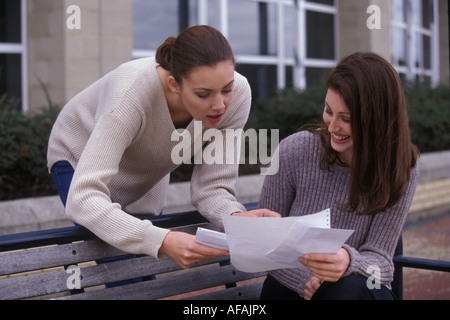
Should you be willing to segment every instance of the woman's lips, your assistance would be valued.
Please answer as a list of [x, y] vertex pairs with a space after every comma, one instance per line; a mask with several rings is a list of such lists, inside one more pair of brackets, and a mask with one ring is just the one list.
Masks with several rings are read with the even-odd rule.
[[340, 135], [332, 133], [331, 134], [332, 140], [336, 143], [341, 144], [346, 143], [351, 137], [347, 135]]
[[214, 123], [218, 123], [222, 120], [223, 116], [223, 114], [218, 114], [220, 115], [207, 116], [207, 118], [210, 122]]

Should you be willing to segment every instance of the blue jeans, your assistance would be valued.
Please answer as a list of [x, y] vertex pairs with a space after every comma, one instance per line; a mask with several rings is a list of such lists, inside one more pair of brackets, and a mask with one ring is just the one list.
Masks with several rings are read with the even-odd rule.
[[[51, 170], [53, 178], [55, 182], [58, 193], [65, 208], [67, 200], [71, 182], [74, 174], [74, 170], [70, 163], [66, 161], [59, 161], [53, 166]], [[107, 284], [106, 285], [107, 288], [110, 288], [133, 283], [141, 282], [145, 280], [151, 280], [156, 278], [153, 276], [148, 276], [150, 277], [139, 278], [128, 280]], [[96, 261], [97, 264], [102, 264], [117, 261], [132, 259], [137, 257], [137, 255], [131, 254], [126, 254], [128, 255], [118, 256], [119, 257], [106, 258]]]
[[72, 178], [74, 174], [74, 170], [70, 163], [66, 161], [58, 162], [52, 167], [51, 172], [56, 185], [56, 188], [64, 206], [66, 206], [67, 198]]

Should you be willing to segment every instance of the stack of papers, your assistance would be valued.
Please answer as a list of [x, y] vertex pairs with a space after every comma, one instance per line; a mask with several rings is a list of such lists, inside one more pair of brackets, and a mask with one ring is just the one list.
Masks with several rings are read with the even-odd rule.
[[203, 228], [199, 228], [197, 229], [196, 238], [196, 242], [200, 243], [200, 244], [220, 249], [228, 251], [229, 250], [226, 233], [223, 233]]
[[259, 272], [285, 268], [305, 268], [297, 259], [308, 253], [336, 253], [355, 230], [330, 229], [330, 208], [318, 213], [297, 217], [275, 218], [255, 218], [236, 216], [224, 216], [223, 220], [226, 234], [199, 228], [197, 235], [197, 242], [230, 251], [232, 265], [237, 269], [244, 272]]

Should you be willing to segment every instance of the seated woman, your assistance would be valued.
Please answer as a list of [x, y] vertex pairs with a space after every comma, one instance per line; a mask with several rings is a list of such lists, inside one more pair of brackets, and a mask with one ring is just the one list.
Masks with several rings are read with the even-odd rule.
[[[381, 57], [372, 53], [356, 53], [343, 59], [331, 72], [326, 80], [327, 92], [324, 104], [323, 121], [318, 127], [294, 134], [282, 141], [279, 146], [279, 169], [277, 174], [267, 176], [262, 190], [259, 206], [278, 212], [283, 216], [299, 216], [331, 208], [331, 228], [356, 230], [341, 249], [335, 254], [317, 254], [313, 252], [298, 259], [309, 269], [284, 269], [270, 272], [262, 288], [261, 299], [393, 299], [390, 284], [393, 279], [393, 254], [413, 198], [419, 177], [418, 150], [411, 142], [406, 103], [401, 82], [395, 69]], [[374, 277], [373, 270], [378, 271], [379, 277]]]

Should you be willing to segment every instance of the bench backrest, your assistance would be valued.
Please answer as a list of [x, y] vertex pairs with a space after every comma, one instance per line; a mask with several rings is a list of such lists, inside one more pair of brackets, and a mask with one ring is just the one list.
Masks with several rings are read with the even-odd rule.
[[[0, 299], [21, 299], [39, 297], [62, 299], [151, 299], [172, 298], [177, 295], [188, 294], [178, 298], [225, 299], [258, 299], [264, 273], [251, 274], [238, 271], [230, 263], [228, 257], [205, 261], [188, 270], [183, 270], [168, 258], [158, 260], [149, 256], [140, 256], [133, 259], [113, 261], [97, 265], [96, 260], [121, 256], [127, 254], [98, 239], [81, 227], [72, 227], [27, 234], [12, 235], [0, 237]], [[206, 227], [213, 228], [206, 220], [195, 212], [184, 213], [150, 218], [155, 225], [172, 228], [179, 228], [183, 231], [193, 233], [199, 225]], [[151, 276], [156, 276], [154, 280], [140, 282], [112, 288], [104, 289], [105, 284]], [[253, 205], [247, 205], [250, 210]]]

